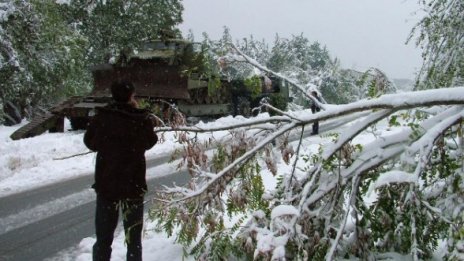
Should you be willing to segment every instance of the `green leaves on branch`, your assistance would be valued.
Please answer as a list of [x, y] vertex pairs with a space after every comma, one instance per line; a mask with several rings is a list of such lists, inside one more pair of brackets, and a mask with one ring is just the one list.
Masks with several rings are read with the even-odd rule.
[[[264, 199], [264, 185], [260, 175], [261, 167], [257, 164], [256, 158], [252, 158], [243, 164], [232, 169], [216, 181], [213, 190], [206, 191], [200, 195], [176, 203], [172, 201], [178, 198], [190, 197], [190, 193], [183, 189], [157, 195], [159, 199], [150, 211], [150, 217], [158, 223], [158, 229], [166, 231], [170, 236], [174, 231], [177, 235], [176, 241], [184, 245], [186, 252], [199, 259], [210, 260], [223, 260], [229, 256], [237, 256], [242, 255], [240, 247], [242, 243], [235, 235], [239, 232], [250, 214], [256, 211], [268, 212], [269, 202]], [[247, 152], [247, 148], [254, 144], [253, 139], [245, 136], [242, 130], [232, 134], [233, 142], [218, 145], [212, 157], [210, 168], [205, 169], [210, 174], [203, 176], [198, 171], [193, 171], [193, 180], [212, 181], [217, 173]], [[199, 165], [195, 160], [188, 165], [193, 169]], [[190, 146], [187, 142], [185, 146]]]
[[124, 1], [120, 0], [102, 1], [72, 0], [65, 4], [60, 4], [53, 0], [14, 0], [7, 1], [5, 17], [0, 23], [0, 104], [4, 104], [8, 101], [16, 105], [23, 114], [37, 106], [47, 107], [72, 95], [81, 95], [89, 92], [93, 83], [91, 77], [90, 66], [107, 62], [124, 48], [133, 48], [138, 46], [140, 42], [169, 34], [173, 37], [179, 37], [180, 33], [176, 26], [182, 22], [183, 6], [179, 0], [142, 1], [136, 0]]
[[452, 0], [432, 0], [428, 1], [422, 1], [426, 14], [414, 28], [410, 34], [409, 41], [416, 35], [416, 43], [423, 51], [423, 67], [418, 75], [416, 89], [441, 88], [455, 86], [461, 86], [464, 82], [464, 45], [461, 43], [464, 36], [464, 19], [461, 18], [464, 11], [464, 2]]
[[262, 82], [259, 76], [253, 76], [249, 78], [247, 78], [244, 80], [244, 84], [247, 89], [250, 93], [252, 98], [255, 98], [262, 93]]

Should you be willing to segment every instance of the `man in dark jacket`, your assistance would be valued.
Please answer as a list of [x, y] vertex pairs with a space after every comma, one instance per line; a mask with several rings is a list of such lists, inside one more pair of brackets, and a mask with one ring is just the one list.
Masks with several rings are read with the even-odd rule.
[[[317, 135], [319, 131], [319, 121], [315, 121], [313, 124], [312, 129], [312, 135]], [[311, 110], [313, 114], [320, 111], [320, 107], [313, 101], [312, 100], [311, 106]], [[321, 101], [319, 97], [318, 98], [318, 94], [316, 91], [312, 91], [311, 93], [313, 97], [315, 97], [319, 102]]]
[[145, 151], [153, 147], [158, 138], [153, 129], [154, 125], [147, 111], [136, 108], [136, 103], [134, 99], [135, 89], [131, 83], [118, 82], [110, 86], [114, 103], [98, 110], [96, 115], [91, 121], [84, 136], [84, 143], [90, 149], [97, 152], [95, 172], [95, 182], [93, 186], [97, 194], [95, 223], [96, 229], [96, 242], [93, 248], [93, 260], [110, 260], [111, 254], [111, 248], [114, 232], [118, 222], [119, 210], [121, 208], [127, 244], [127, 260], [142, 260], [142, 247], [141, 240], [143, 224], [143, 201], [147, 186], [145, 177], [146, 171]]

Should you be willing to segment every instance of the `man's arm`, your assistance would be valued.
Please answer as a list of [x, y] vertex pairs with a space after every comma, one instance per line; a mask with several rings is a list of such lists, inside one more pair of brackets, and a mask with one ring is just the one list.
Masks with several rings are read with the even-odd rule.
[[315, 105], [314, 101], [312, 101], [311, 106], [311, 110], [313, 114], [315, 113], [317, 108], [316, 107], [316, 103]]
[[146, 132], [145, 135], [146, 142], [145, 145], [145, 150], [149, 150], [151, 148], [157, 143], [158, 139], [158, 138], [155, 132], [154, 131], [154, 126], [155, 128], [153, 121], [149, 118], [148, 117], [145, 121], [145, 125], [146, 127], [144, 128]]
[[97, 148], [96, 121], [97, 116], [95, 116], [90, 122], [84, 135], [84, 143], [89, 149], [93, 151], [97, 151]]

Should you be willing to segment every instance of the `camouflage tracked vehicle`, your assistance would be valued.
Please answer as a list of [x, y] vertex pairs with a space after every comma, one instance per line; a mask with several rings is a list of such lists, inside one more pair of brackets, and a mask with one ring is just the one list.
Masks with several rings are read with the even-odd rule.
[[136, 98], [145, 100], [151, 103], [163, 100], [176, 105], [179, 110], [187, 116], [202, 117], [217, 117], [225, 115], [235, 115], [239, 114], [247, 116], [251, 114], [251, 108], [257, 106], [263, 97], [268, 97], [282, 109], [286, 106], [288, 99], [288, 86], [279, 79], [271, 79], [263, 76], [255, 77], [254, 90], [250, 90], [247, 80], [234, 80], [230, 81], [224, 78], [216, 78], [206, 77], [201, 65], [203, 57], [198, 44], [180, 39], [167, 41], [157, 40], [145, 43], [138, 52], [126, 51], [121, 53], [117, 60], [113, 63], [97, 65], [92, 68], [94, 83], [94, 89], [89, 95], [73, 97], [52, 108], [45, 114], [35, 119], [12, 134], [11, 138], [15, 140], [35, 136], [47, 131], [64, 131], [64, 117], [69, 118], [72, 129], [84, 129], [92, 116], [96, 107], [106, 106], [111, 101], [110, 88], [111, 83], [118, 80], [127, 80], [134, 83], [136, 90]]

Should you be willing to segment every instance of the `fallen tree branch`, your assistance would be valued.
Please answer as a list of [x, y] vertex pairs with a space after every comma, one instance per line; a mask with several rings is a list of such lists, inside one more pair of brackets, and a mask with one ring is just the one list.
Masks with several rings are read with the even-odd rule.
[[58, 158], [53, 158], [53, 160], [63, 160], [71, 158], [85, 155], [90, 154], [95, 152], [93, 151], [89, 151], [87, 152], [76, 154], [69, 156]]

